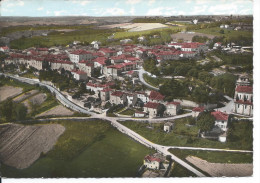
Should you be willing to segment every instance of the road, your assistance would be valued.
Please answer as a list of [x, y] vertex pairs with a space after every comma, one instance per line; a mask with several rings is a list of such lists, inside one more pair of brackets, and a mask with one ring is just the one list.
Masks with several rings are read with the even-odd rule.
[[[42, 83], [36, 79], [32, 79], [16, 76], [4, 74], [4, 75], [9, 77], [20, 81], [23, 82], [31, 84], [39, 84], [40, 86], [44, 86], [48, 88], [52, 93], [55, 93], [56, 98], [64, 105], [72, 110], [91, 115], [92, 119], [93, 118], [110, 121], [113, 126], [123, 133], [124, 133], [147, 147], [156, 149], [159, 152], [165, 155], [170, 155], [174, 161], [175, 161], [195, 174], [200, 177], [204, 177], [205, 175], [188, 164], [168, 151], [169, 148], [184, 148], [188, 149], [188, 147], [164, 146], [156, 144], [150, 141], [138, 134], [132, 130], [126, 127], [117, 121], [118, 120], [129, 120], [129, 118], [125, 118], [107, 117], [102, 114], [97, 114], [89, 111], [75, 104], [62, 95], [57, 89], [49, 85]], [[165, 118], [151, 119], [148, 120], [150, 121], [162, 121], [180, 118], [183, 117], [191, 116], [191, 113], [187, 113], [182, 115]], [[136, 121], [140, 120], [144, 121], [144, 119], [137, 119], [131, 118], [131, 120], [136, 120]], [[196, 148], [199, 150], [207, 150], [204, 148]], [[240, 151], [238, 150], [231, 150], [234, 151]], [[194, 146], [190, 148], [194, 149]], [[77, 118], [73, 118], [71, 119], [75, 119]], [[207, 148], [208, 150], [211, 148]], [[2, 75], [1, 72], [0, 75]], [[67, 119], [69, 118], [64, 118]], [[224, 151], [226, 150], [221, 150]]]
[[139, 72], [139, 80], [146, 86], [157, 91], [160, 89], [158, 88], [153, 86], [146, 82], [143, 77], [143, 74], [148, 74], [148, 72], [143, 69], [139, 69], [141, 70], [137, 70], [135, 71]]

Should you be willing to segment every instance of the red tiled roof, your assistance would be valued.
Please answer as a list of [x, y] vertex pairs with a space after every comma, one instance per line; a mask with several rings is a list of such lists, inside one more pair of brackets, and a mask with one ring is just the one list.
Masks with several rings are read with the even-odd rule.
[[111, 57], [112, 60], [122, 60], [126, 59], [126, 57], [123, 53], [122, 55]]
[[124, 93], [120, 91], [116, 91], [111, 94], [111, 95], [121, 97]]
[[4, 50], [8, 50], [9, 49], [6, 45], [5, 47], [0, 47], [1, 48]]
[[203, 107], [196, 107], [191, 110], [193, 111], [198, 112], [202, 112], [206, 109]]
[[127, 62], [129, 63], [124, 63], [113, 65], [108, 66], [108, 68], [113, 68], [120, 69], [130, 65], [135, 65], [135, 63], [131, 62]]
[[162, 160], [158, 158], [148, 155], [146, 157], [145, 155], [145, 159], [144, 157], [145, 161], [146, 161], [153, 162], [151, 161], [156, 161], [160, 163]]
[[149, 102], [145, 104], [144, 107], [150, 108], [157, 109], [160, 104], [158, 103]]
[[249, 86], [237, 86], [236, 89], [237, 92], [248, 93], [253, 93], [253, 87]]
[[155, 91], [151, 91], [149, 98], [149, 99], [156, 100], [162, 100], [166, 97], [160, 94], [160, 93]]
[[222, 120], [227, 121], [229, 116], [229, 115], [223, 112], [219, 111], [213, 111], [215, 112], [211, 112], [211, 115], [215, 117], [216, 120], [221, 120], [224, 121]]
[[100, 92], [106, 92], [114, 90], [110, 88], [105, 88]]
[[168, 102], [167, 105], [172, 105], [170, 104], [176, 105], [180, 105], [180, 102]]
[[71, 54], [80, 55], [89, 54], [93, 54], [91, 52], [84, 50], [76, 50], [72, 52], [71, 53]]
[[83, 71], [79, 70], [77, 71], [73, 70], [70, 72], [73, 72], [79, 75], [82, 75], [87, 74]]

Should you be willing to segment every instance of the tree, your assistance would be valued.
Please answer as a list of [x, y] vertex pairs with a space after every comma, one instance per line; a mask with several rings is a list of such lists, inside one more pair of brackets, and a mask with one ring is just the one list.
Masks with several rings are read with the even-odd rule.
[[196, 124], [197, 124], [197, 125], [201, 131], [202, 132], [210, 131], [213, 127], [215, 123], [215, 119], [214, 118], [209, 112], [204, 112], [206, 113], [203, 113], [200, 115], [198, 120]]
[[27, 108], [22, 104], [16, 104], [15, 109], [14, 107], [14, 111], [16, 118], [16, 120], [22, 120], [26, 119], [27, 112]]
[[12, 119], [13, 115], [13, 103], [11, 99], [8, 99], [3, 102], [2, 103], [0, 107], [0, 112], [1, 116], [6, 117], [4, 118], [8, 121]]
[[164, 112], [166, 109], [164, 105], [162, 104], [161, 103], [158, 107], [157, 112], [157, 116], [158, 114], [161, 118], [163, 116]]
[[224, 30], [222, 28], [219, 32], [220, 34], [224, 34]]

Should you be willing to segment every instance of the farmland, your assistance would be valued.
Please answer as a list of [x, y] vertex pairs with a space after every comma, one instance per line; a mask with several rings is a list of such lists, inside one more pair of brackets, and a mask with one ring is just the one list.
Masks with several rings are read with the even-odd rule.
[[105, 122], [99, 121], [87, 121], [83, 122], [75, 121], [61, 121], [55, 122], [65, 127], [65, 131], [51, 151], [42, 157], [27, 169], [19, 170], [13, 168], [5, 165], [2, 165], [0, 169], [4, 177], [63, 177], [136, 177], [138, 168], [142, 165], [144, 156], [155, 151], [145, 147], [122, 134]]

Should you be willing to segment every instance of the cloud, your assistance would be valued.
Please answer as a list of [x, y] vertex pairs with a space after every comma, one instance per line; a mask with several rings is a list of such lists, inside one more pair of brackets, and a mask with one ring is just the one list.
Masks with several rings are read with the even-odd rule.
[[38, 11], [41, 11], [45, 8], [42, 7], [37, 8]]
[[87, 0], [71, 0], [73, 1], [68, 1], [74, 4], [79, 4], [83, 6], [85, 6], [85, 5], [90, 3], [93, 1]]
[[168, 16], [177, 14], [177, 10], [176, 12], [175, 8], [162, 7], [158, 7], [158, 8], [149, 9], [147, 13], [146, 14], [146, 15], [151, 16], [156, 16], [163, 15]]
[[148, 5], [150, 6], [155, 3], [155, 0], [149, 0]]
[[7, 0], [9, 1], [3, 1], [4, 5], [7, 7], [23, 6], [24, 6], [24, 1], [19, 0], [17, 1], [13, 1]]
[[105, 15], [120, 16], [125, 15], [126, 14], [125, 10], [124, 10], [120, 8], [108, 8], [106, 9], [102, 9], [104, 10], [100, 12], [102, 12], [101, 15], [101, 16]]
[[131, 16], [132, 15], [135, 15], [135, 8], [132, 7], [129, 12]]
[[126, 3], [127, 4], [137, 4], [141, 2], [141, 0], [127, 0]]
[[54, 11], [54, 15], [57, 16], [63, 16], [61, 15], [67, 12], [65, 10], [61, 10], [59, 11]]

